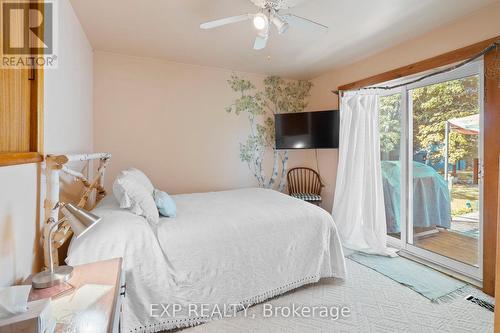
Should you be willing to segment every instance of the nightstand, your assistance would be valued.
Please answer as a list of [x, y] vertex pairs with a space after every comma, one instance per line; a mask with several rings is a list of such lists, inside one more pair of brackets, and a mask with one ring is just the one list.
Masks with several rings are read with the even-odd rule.
[[[74, 266], [73, 276], [68, 282], [73, 288], [60, 294], [60, 288], [55, 287], [44, 289], [36, 289], [32, 288], [29, 299], [31, 301], [50, 297], [54, 314], [57, 320], [56, 332], [62, 332], [74, 327], [85, 326], [83, 331], [115, 333], [120, 331], [119, 325], [121, 314], [121, 308], [126, 289], [124, 272], [122, 270], [122, 257], [83, 265]], [[28, 278], [25, 283], [30, 284], [32, 279]]]

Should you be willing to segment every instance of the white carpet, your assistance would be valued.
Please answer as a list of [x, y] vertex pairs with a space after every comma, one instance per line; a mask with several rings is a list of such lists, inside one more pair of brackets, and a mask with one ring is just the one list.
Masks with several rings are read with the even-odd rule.
[[[263, 304], [249, 308], [246, 319], [240, 312], [235, 318], [227, 318], [184, 330], [183, 333], [258, 332], [282, 333], [295, 332], [417, 332], [493, 332], [493, 313], [460, 297], [448, 303], [442, 304], [435, 304], [411, 290], [384, 276], [368, 268], [348, 260], [347, 265], [349, 277], [346, 282], [326, 280], [314, 285], [304, 287], [269, 301], [273, 306], [282, 305], [320, 305], [340, 307], [347, 306], [351, 311], [350, 317], [336, 320], [324, 318], [285, 318], [275, 317], [263, 318]], [[492, 299], [476, 289], [472, 288], [470, 293], [492, 302]]]

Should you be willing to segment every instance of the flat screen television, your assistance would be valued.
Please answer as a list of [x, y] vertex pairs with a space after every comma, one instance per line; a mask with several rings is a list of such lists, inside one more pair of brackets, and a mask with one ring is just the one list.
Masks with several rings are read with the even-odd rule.
[[338, 148], [339, 144], [339, 131], [340, 119], [338, 110], [331, 110], [329, 111], [303, 112], [299, 113], [279, 114], [275, 115], [276, 145], [276, 149], [319, 149]]

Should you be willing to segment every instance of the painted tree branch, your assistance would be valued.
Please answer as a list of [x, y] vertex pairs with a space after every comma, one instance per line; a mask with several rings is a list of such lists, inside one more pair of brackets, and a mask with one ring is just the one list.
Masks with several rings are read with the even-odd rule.
[[[276, 76], [269, 76], [264, 81], [264, 91], [258, 91], [253, 83], [233, 74], [228, 82], [232, 90], [241, 96], [232, 104], [226, 108], [226, 112], [238, 115], [246, 112], [250, 128], [250, 133], [244, 143], [240, 143], [240, 160], [246, 163], [256, 179], [259, 187], [276, 189], [282, 192], [286, 189], [286, 179], [288, 156], [288, 151], [278, 151], [275, 146], [275, 132], [274, 115], [281, 113], [302, 112], [306, 107], [312, 84], [308, 81], [286, 81]], [[264, 159], [267, 152], [272, 152], [273, 160], [271, 173], [268, 178], [264, 170]]]

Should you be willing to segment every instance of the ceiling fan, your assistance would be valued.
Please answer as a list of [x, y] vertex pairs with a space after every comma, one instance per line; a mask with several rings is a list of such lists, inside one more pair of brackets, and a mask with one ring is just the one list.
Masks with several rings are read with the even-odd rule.
[[259, 8], [259, 12], [255, 14], [246, 14], [224, 18], [204, 23], [200, 25], [200, 29], [210, 29], [226, 25], [249, 20], [252, 20], [257, 33], [257, 34], [253, 49], [258, 50], [265, 49], [269, 37], [272, 25], [274, 25], [279, 34], [285, 33], [289, 27], [289, 23], [288, 19], [294, 18], [301, 22], [313, 25], [318, 27], [327, 32], [329, 27], [309, 19], [289, 13], [285, 13], [281, 14], [280, 11], [289, 9], [297, 4], [297, 0], [250, 0]]

